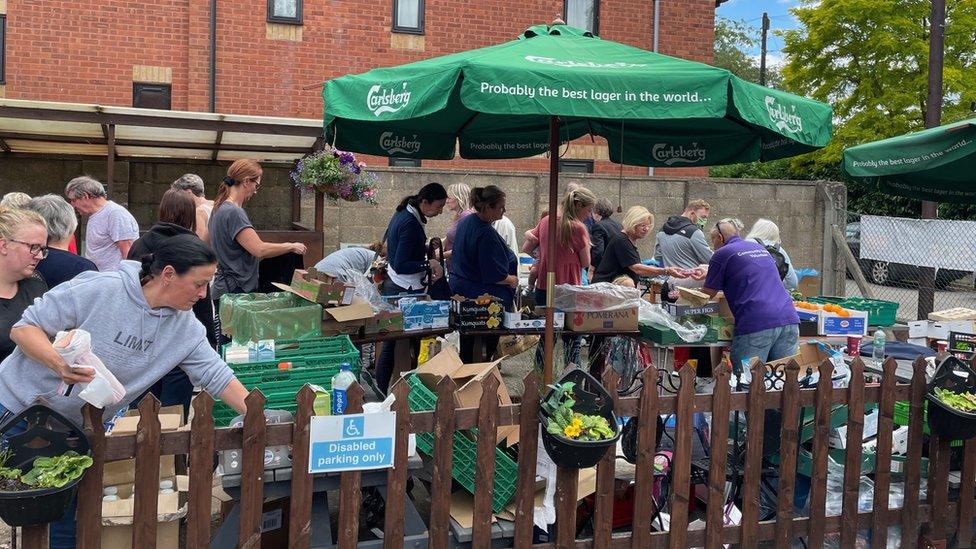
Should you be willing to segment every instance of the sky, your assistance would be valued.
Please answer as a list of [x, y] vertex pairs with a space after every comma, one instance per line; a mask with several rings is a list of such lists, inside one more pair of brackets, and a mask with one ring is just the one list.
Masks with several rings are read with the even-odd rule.
[[[735, 20], [743, 20], [748, 25], [760, 29], [763, 11], [768, 13], [771, 22], [767, 50], [768, 60], [773, 64], [779, 64], [782, 60], [781, 50], [783, 45], [782, 39], [771, 32], [776, 29], [788, 29], [795, 28], [799, 25], [789, 12], [789, 8], [799, 5], [799, 0], [730, 0], [715, 11], [717, 16]], [[755, 56], [760, 55], [758, 46], [753, 52], [747, 52]]]

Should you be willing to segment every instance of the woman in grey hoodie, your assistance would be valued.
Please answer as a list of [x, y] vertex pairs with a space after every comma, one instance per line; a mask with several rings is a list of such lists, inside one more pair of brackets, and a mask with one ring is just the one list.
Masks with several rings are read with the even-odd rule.
[[[49, 291], [26, 310], [11, 332], [11, 338], [18, 346], [0, 365], [0, 425], [36, 402], [43, 403], [80, 425], [83, 402], [75, 390], [68, 396], [62, 395], [61, 386], [92, 381], [92, 368], [73, 368], [65, 362], [53, 347], [51, 340], [59, 331], [82, 329], [90, 333], [92, 350], [125, 388], [126, 396], [121, 402], [106, 409], [104, 417], [111, 418], [175, 367], [183, 368], [193, 383], [216, 395], [240, 413], [245, 413], [246, 390], [206, 340], [204, 328], [190, 311], [195, 302], [204, 298], [216, 268], [215, 253], [194, 234], [170, 237], [141, 262], [122, 261], [117, 271], [83, 273]], [[75, 501], [64, 517], [50, 526], [51, 547], [75, 547]], [[27, 428], [25, 421], [6, 432], [8, 436], [16, 435]]]

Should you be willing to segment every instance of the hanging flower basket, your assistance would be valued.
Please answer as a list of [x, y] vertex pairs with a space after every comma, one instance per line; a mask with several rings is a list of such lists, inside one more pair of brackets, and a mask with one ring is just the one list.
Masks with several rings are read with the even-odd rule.
[[543, 444], [550, 457], [557, 466], [564, 468], [585, 468], [595, 466], [603, 457], [609, 448], [615, 446], [620, 434], [612, 404], [612, 397], [597, 380], [582, 370], [575, 369], [566, 373], [559, 382], [551, 386], [542, 403], [540, 415]]
[[327, 145], [323, 150], [305, 157], [299, 161], [291, 176], [295, 186], [305, 191], [321, 192], [335, 203], [341, 200], [352, 202], [362, 201], [372, 204], [377, 204], [376, 174], [367, 171], [365, 163], [358, 161], [353, 153], [341, 151]]

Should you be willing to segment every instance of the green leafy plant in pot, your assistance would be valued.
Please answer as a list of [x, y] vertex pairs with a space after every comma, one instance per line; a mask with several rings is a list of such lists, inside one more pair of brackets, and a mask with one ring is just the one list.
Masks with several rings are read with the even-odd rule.
[[963, 440], [976, 437], [976, 373], [968, 363], [950, 355], [941, 362], [928, 386], [926, 398], [929, 402], [928, 409], [928, 422], [931, 432], [950, 440]]
[[598, 381], [582, 370], [575, 369], [566, 373], [556, 384], [550, 385], [549, 390], [542, 402], [540, 414], [543, 444], [549, 456], [557, 466], [565, 468], [585, 468], [594, 466], [602, 459], [608, 448], [615, 446], [620, 434], [613, 408], [613, 399]]

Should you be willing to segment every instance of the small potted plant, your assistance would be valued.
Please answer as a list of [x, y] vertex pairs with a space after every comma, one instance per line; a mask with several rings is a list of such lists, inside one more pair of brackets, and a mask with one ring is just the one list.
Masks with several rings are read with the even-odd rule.
[[929, 384], [926, 397], [929, 403], [928, 410], [928, 425], [933, 433], [950, 440], [962, 440], [976, 437], [976, 372], [965, 362], [953, 356], [949, 356], [943, 360]]
[[607, 449], [615, 445], [620, 435], [612, 405], [612, 398], [599, 382], [582, 370], [574, 369], [563, 376], [558, 383], [552, 385], [542, 402], [540, 416], [543, 444], [550, 457], [557, 466], [565, 468], [585, 468], [595, 466], [605, 454]]
[[319, 191], [334, 202], [341, 200], [352, 202], [363, 201], [372, 204], [377, 204], [376, 174], [366, 171], [366, 163], [357, 160], [353, 153], [336, 149], [327, 145], [323, 150], [302, 158], [290, 176], [297, 187], [305, 191]]
[[[12, 419], [0, 428], [0, 436], [6, 436], [8, 446], [0, 453], [0, 519], [10, 526], [30, 526], [51, 523], [61, 518], [73, 498], [86, 469], [92, 465], [92, 458], [88, 456], [89, 444], [83, 432], [69, 420], [44, 405], [34, 405]], [[26, 420], [28, 427], [23, 433], [12, 435], [6, 434]], [[37, 444], [41, 439], [48, 444]]]

